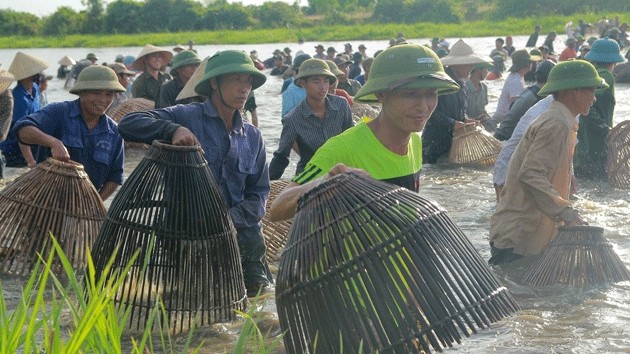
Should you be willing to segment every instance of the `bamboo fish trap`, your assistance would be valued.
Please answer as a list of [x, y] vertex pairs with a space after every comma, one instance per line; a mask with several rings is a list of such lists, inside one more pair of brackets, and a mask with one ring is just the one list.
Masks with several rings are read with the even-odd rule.
[[600, 227], [588, 226], [561, 227], [557, 236], [550, 244], [543, 254], [541, 261], [531, 271], [526, 277], [525, 281], [529, 284], [536, 286], [545, 286], [559, 284], [577, 286], [582, 286], [630, 280], [630, 273], [610, 244], [603, 235], [604, 229]]
[[467, 125], [462, 128], [454, 131], [454, 134], [448, 160], [451, 164], [467, 164], [487, 166], [493, 166], [498, 155], [502, 148], [502, 143], [487, 132], [479, 125]]
[[[11, 274], [29, 275], [38, 259], [38, 252], [45, 258], [49, 255], [52, 245], [49, 239], [50, 232], [55, 236], [71, 264], [74, 268], [84, 268], [87, 264], [87, 249], [92, 246], [106, 213], [105, 207], [98, 193], [86, 174], [82, 165], [74, 162], [63, 162], [49, 158], [17, 178], [0, 192], [0, 267], [0, 271]], [[61, 267], [61, 263], [55, 259], [55, 267]]]
[[276, 289], [276, 303], [287, 353], [304, 353], [317, 351], [323, 353], [358, 353], [361, 347], [364, 352], [397, 353], [412, 353], [440, 351], [467, 336], [519, 310], [509, 291], [503, 287], [463, 233], [450, 219], [444, 210], [436, 204], [406, 189], [353, 174], [342, 174], [323, 183], [301, 197], [279, 268]]
[[619, 188], [630, 189], [630, 121], [624, 121], [615, 126], [609, 133], [608, 140], [607, 171], [610, 185]]
[[[224, 201], [199, 146], [174, 146], [155, 141], [113, 200], [92, 251], [98, 276], [115, 277], [130, 261], [134, 253], [140, 249], [141, 254], [131, 268], [114, 300], [118, 307], [130, 308], [130, 320], [127, 324], [129, 328], [142, 329], [157, 301], [162, 300], [168, 317], [161, 323], [168, 323], [172, 332], [181, 332], [189, 329], [192, 325], [205, 325], [234, 319], [236, 310], [244, 310], [246, 306], [246, 294], [235, 230]], [[102, 271], [113, 254], [117, 254], [110, 272], [106, 274]], [[144, 258], [148, 258], [146, 270], [142, 272]]]
[[275, 222], [270, 221], [267, 217], [267, 214], [274, 200], [284, 189], [288, 185], [288, 181], [282, 180], [274, 180], [270, 182], [270, 192], [267, 203], [265, 216], [262, 220], [263, 232], [267, 249], [266, 250], [266, 254], [269, 260], [275, 262], [279, 260], [286, 244], [290, 228], [292, 223], [292, 219]]
[[[145, 98], [132, 98], [122, 102], [116, 106], [109, 109], [107, 113], [112, 119], [118, 123], [125, 115], [130, 113], [137, 112], [147, 111], [151, 110], [155, 108], [155, 102]], [[129, 142], [125, 141], [125, 147], [130, 148], [139, 148], [144, 149], [149, 148], [147, 144], [135, 142]]]

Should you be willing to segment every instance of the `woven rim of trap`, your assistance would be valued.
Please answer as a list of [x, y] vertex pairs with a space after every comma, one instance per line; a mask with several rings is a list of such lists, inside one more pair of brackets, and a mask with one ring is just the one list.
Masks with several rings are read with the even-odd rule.
[[292, 219], [289, 219], [276, 222], [270, 221], [267, 216], [272, 205], [276, 197], [285, 189], [289, 182], [284, 180], [272, 180], [270, 183], [270, 191], [266, 207], [266, 213], [262, 220], [263, 230], [263, 235], [265, 239], [266, 247], [266, 254], [269, 260], [273, 261], [277, 261], [280, 259], [288, 238], [289, 231], [292, 224]]
[[557, 237], [552, 241], [544, 252], [541, 259], [531, 271], [525, 276], [525, 282], [534, 286], [567, 285], [578, 286], [630, 280], [630, 272], [620, 258], [614, 251], [612, 246], [603, 235], [605, 228], [594, 226], [582, 225], [580, 226], [568, 226], [560, 227]]
[[70, 177], [89, 178], [89, 177], [85, 171], [84, 166], [81, 164], [71, 160], [65, 162], [57, 160], [49, 156], [46, 160], [38, 164], [36, 167], [53, 173]]
[[278, 272], [276, 288], [276, 302], [280, 323], [285, 336], [285, 348], [290, 353], [308, 352], [317, 337], [319, 352], [339, 352], [340, 344], [346, 352], [357, 352], [360, 344], [365, 352], [430, 352], [432, 347], [440, 351], [476, 331], [517, 311], [518, 306], [506, 288], [502, 286], [467, 238], [439, 205], [409, 190], [351, 173], [338, 175], [307, 192], [298, 200], [298, 207]]
[[484, 130], [481, 126], [477, 125], [468, 124], [461, 128], [454, 130], [452, 143], [448, 159], [449, 163], [460, 164], [473, 164], [477, 165], [490, 166], [494, 164], [498, 155], [502, 148], [502, 143]]
[[119, 122], [125, 115], [133, 112], [146, 111], [151, 110], [155, 108], [155, 102], [145, 98], [132, 98], [122, 102], [122, 103], [117, 106], [112, 108], [108, 113], [108, 114], [114, 121]]
[[161, 150], [168, 151], [180, 152], [184, 153], [191, 152], [201, 152], [202, 150], [200, 145], [174, 145], [162, 140], [155, 140], [154, 140], [151, 145]]
[[608, 138], [607, 149], [607, 172], [610, 184], [615, 187], [621, 188], [630, 189], [630, 120], [627, 120], [620, 123], [610, 130]]

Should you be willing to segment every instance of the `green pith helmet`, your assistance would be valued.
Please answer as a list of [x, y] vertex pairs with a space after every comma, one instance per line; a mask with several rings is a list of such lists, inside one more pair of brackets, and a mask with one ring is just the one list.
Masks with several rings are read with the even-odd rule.
[[252, 91], [261, 86], [266, 82], [266, 76], [255, 67], [252, 60], [245, 52], [237, 50], [224, 50], [216, 53], [208, 60], [204, 75], [195, 87], [195, 92], [202, 96], [210, 96], [212, 91], [210, 80], [226, 74], [240, 73], [244, 74], [248, 74], [252, 76]]
[[330, 60], [325, 60], [325, 61], [328, 65], [329, 69], [335, 76], [344, 74], [337, 66], [334, 61]]
[[546, 84], [540, 90], [538, 95], [542, 96], [564, 90], [584, 88], [607, 88], [608, 86], [604, 80], [598, 74], [594, 66], [590, 63], [584, 60], [569, 60], [558, 64], [553, 67], [550, 72]]
[[91, 60], [99, 60], [99, 58], [93, 53], [89, 53], [88, 55], [87, 53], [86, 59]]
[[513, 52], [511, 56], [512, 61], [512, 65], [509, 69], [510, 72], [516, 72], [525, 67], [529, 66], [532, 61], [533, 61], [530, 53], [525, 49], [520, 49]]
[[201, 63], [201, 61], [198, 57], [197, 53], [193, 51], [189, 50], [185, 50], [180, 52], [173, 57], [173, 63], [171, 69], [171, 71], [184, 66], [191, 65], [197, 65]]
[[119, 83], [117, 75], [111, 68], [101, 65], [91, 65], [81, 71], [77, 79], [75, 85], [68, 91], [73, 94], [77, 94], [83, 91], [98, 90], [120, 92], [124, 92], [127, 90]]
[[432, 50], [423, 46], [412, 44], [401, 44], [386, 49], [375, 58], [370, 70], [370, 74], [368, 79], [355, 96], [359, 101], [370, 102], [378, 101], [374, 93], [389, 91], [400, 88], [412, 88], [437, 89], [438, 94], [446, 94], [456, 92], [460, 89], [459, 85], [446, 74], [440, 60]]
[[337, 80], [335, 75], [330, 71], [329, 66], [324, 60], [318, 59], [309, 59], [300, 64], [300, 69], [298, 73], [294, 78], [294, 83], [300, 88], [299, 80], [311, 76], [319, 75], [328, 77], [330, 84], [334, 84]]
[[618, 42], [612, 39], [608, 38], [602, 38], [595, 41], [592, 46], [590, 50], [583, 58], [591, 62], [604, 63], [619, 63], [625, 61], [623, 57], [620, 52], [620, 48]]

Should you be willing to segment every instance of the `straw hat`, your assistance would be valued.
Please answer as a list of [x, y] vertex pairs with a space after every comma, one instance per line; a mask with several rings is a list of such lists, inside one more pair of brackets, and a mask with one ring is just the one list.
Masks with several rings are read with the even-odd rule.
[[49, 64], [45, 61], [22, 52], [18, 51], [15, 56], [12, 62], [8, 71], [13, 74], [13, 75], [17, 81], [28, 78], [33, 76], [43, 71], [49, 67]]
[[187, 49], [180, 44], [177, 44], [173, 49], [174, 52], [180, 52], [185, 50]]
[[7, 71], [2, 69], [1, 64], [0, 66], [0, 93], [4, 92], [5, 90], [9, 88], [11, 84], [14, 80], [14, 75]]
[[452, 47], [448, 55], [441, 59], [443, 65], [447, 66], [452, 65], [456, 65], [479, 64], [487, 62], [491, 63], [492, 59], [488, 57], [479, 55], [473, 52], [473, 49], [460, 38]]
[[146, 44], [134, 61], [131, 67], [137, 70], [144, 70], [144, 57], [149, 54], [156, 53], [161, 53], [164, 64], [170, 62], [173, 56], [173, 55], [170, 51], [154, 46], [150, 44]]
[[201, 59], [199, 59], [197, 53], [191, 50], [185, 50], [180, 52], [173, 57], [173, 61], [172, 65], [171, 70], [175, 70], [181, 67], [189, 65], [197, 65], [201, 63]]
[[252, 91], [263, 85], [266, 81], [266, 75], [256, 68], [251, 58], [245, 52], [237, 50], [224, 50], [216, 53], [208, 60], [203, 78], [199, 81], [195, 87], [195, 92], [200, 95], [205, 96], [210, 96], [212, 89], [210, 83], [211, 79], [227, 74], [237, 73], [248, 74], [252, 76]]
[[208, 61], [210, 57], [206, 57], [206, 58], [202, 60], [200, 64], [196, 69], [191, 77], [180, 92], [176, 98], [176, 101], [199, 96], [195, 91], [195, 87], [204, 75], [206, 66]]
[[77, 64], [76, 63], [76, 61], [70, 57], [66, 55], [58, 61], [58, 64], [65, 66], [69, 66]]
[[566, 90], [582, 88], [605, 88], [609, 87], [605, 80], [599, 76], [598, 72], [592, 64], [584, 60], [569, 60], [555, 65], [550, 71], [547, 82], [540, 90], [538, 95], [542, 96], [556, 92]]
[[324, 60], [318, 59], [309, 59], [304, 61], [300, 67], [299, 73], [294, 77], [294, 82], [296, 86], [301, 87], [299, 80], [310, 76], [314, 76], [319, 75], [328, 77], [331, 84], [334, 84], [337, 80], [335, 75], [330, 71], [329, 66]]
[[524, 67], [529, 66], [531, 62], [535, 61], [530, 54], [526, 49], [520, 49], [513, 52], [511, 56], [512, 65], [509, 69], [510, 72], [516, 72]]
[[620, 52], [620, 48], [618, 42], [609, 38], [602, 38], [595, 41], [591, 47], [590, 51], [585, 55], [584, 59], [592, 62], [605, 63], [617, 63], [625, 61], [623, 57]]
[[460, 89], [459, 85], [444, 72], [443, 66], [436, 54], [429, 48], [413, 44], [401, 44], [386, 49], [375, 58], [370, 70], [369, 78], [357, 93], [355, 99], [366, 102], [377, 101], [375, 93], [389, 91], [399, 88], [412, 88], [437, 89], [439, 94], [453, 93]]
[[126, 90], [119, 82], [116, 73], [109, 67], [101, 65], [91, 65], [82, 70], [77, 79], [75, 85], [68, 91], [73, 94], [77, 94], [83, 91], [90, 90], [99, 90], [119, 92], [125, 92]]

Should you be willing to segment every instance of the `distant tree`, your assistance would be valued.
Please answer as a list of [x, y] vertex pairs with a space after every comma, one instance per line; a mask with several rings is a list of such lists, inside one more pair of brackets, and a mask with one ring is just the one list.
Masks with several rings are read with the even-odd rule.
[[166, 32], [169, 23], [169, 19], [172, 15], [172, 11], [174, 2], [173, 0], [146, 0], [141, 13], [137, 21], [139, 21], [139, 28], [141, 32], [147, 33]]
[[40, 34], [42, 25], [42, 20], [38, 17], [32, 14], [23, 12], [17, 12], [10, 10], [0, 10], [0, 34], [9, 36], [14, 35], [30, 36]]
[[86, 17], [84, 14], [80, 14], [71, 8], [66, 6], [63, 6], [58, 8], [56, 12], [49, 16], [44, 18], [42, 31], [43, 35], [50, 36], [58, 36], [81, 33]]
[[143, 3], [131, 0], [117, 0], [110, 3], [107, 8], [107, 13], [105, 17], [105, 33], [123, 33], [127, 34], [140, 32], [140, 25], [139, 19], [143, 9]]
[[339, 0], [308, 0], [309, 7], [311, 11], [310, 12], [314, 14], [325, 14], [333, 10], [341, 7]]
[[405, 4], [403, 0], [378, 0], [374, 8], [372, 17], [376, 21], [384, 23], [391, 23], [402, 22], [403, 15], [405, 12]]
[[266, 2], [259, 6], [255, 7], [255, 10], [252, 15], [259, 21], [262, 27], [267, 28], [278, 28], [286, 26], [288, 24], [293, 24], [299, 21], [300, 9], [298, 4], [294, 3], [293, 5], [283, 2]]
[[438, 23], [459, 23], [461, 19], [454, 9], [451, 1], [445, 0], [415, 0], [405, 5], [404, 18], [405, 23], [429, 22]]
[[84, 23], [83, 33], [99, 33], [103, 31], [104, 15], [104, 8], [102, 0], [82, 0], [81, 2], [86, 8], [87, 21]]
[[254, 22], [251, 11], [239, 3], [230, 4], [225, 1], [221, 1], [214, 4], [211, 4], [206, 11], [201, 22], [203, 28], [208, 30], [223, 29], [245, 29], [251, 27]]
[[204, 12], [204, 8], [202, 4], [193, 0], [175, 0], [172, 7], [172, 12], [168, 24], [168, 30], [172, 32], [188, 31], [200, 29], [200, 23]]

